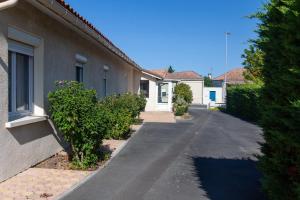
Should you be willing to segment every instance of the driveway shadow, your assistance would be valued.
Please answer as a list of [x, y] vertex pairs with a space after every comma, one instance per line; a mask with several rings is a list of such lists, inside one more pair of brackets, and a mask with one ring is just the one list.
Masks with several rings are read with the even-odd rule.
[[193, 158], [193, 160], [195, 175], [198, 179], [200, 188], [206, 191], [207, 197], [211, 200], [266, 200], [261, 190], [261, 186], [259, 180], [261, 176], [256, 167], [256, 162], [252, 160], [226, 159], [204, 158], [198, 157]]

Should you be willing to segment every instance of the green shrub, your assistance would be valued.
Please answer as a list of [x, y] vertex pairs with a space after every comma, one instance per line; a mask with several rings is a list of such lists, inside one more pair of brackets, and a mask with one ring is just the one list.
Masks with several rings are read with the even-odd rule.
[[132, 122], [131, 113], [127, 110], [120, 110], [117, 112], [112, 112], [111, 120], [112, 124], [112, 128], [108, 131], [108, 136], [109, 134], [110, 138], [117, 139], [126, 139], [129, 135], [130, 130], [130, 126]]
[[76, 82], [61, 81], [56, 83], [56, 90], [48, 94], [48, 98], [50, 103], [50, 107], [51, 117], [57, 127], [62, 133], [67, 142], [69, 142], [71, 146], [73, 155], [73, 163], [80, 168], [86, 168], [96, 164], [98, 160], [97, 151], [105, 134], [106, 130], [105, 122], [107, 121], [106, 114], [101, 110], [97, 109], [96, 90], [86, 90], [83, 85]]
[[123, 139], [127, 138], [132, 121], [131, 112], [126, 109], [120, 108], [122, 109], [116, 108], [112, 109], [108, 107], [107, 106], [107, 102], [108, 104], [109, 100], [114, 100], [114, 98], [109, 98], [108, 96], [108, 99], [106, 99], [105, 103], [100, 101], [98, 104], [98, 109], [103, 111], [107, 115], [105, 123], [106, 127], [106, 133], [105, 138], [108, 139]]
[[175, 114], [176, 116], [180, 116], [184, 115], [187, 111], [187, 107], [185, 106], [177, 106], [175, 109]]
[[184, 100], [185, 99], [179, 96], [176, 100], [173, 105], [173, 109], [175, 113], [176, 116], [181, 116], [185, 114], [188, 110], [188, 103]]
[[300, 0], [271, 0], [264, 6], [265, 10], [256, 14], [260, 21], [258, 32], [259, 37], [256, 41], [257, 46], [264, 52], [264, 61], [262, 71], [264, 79], [264, 87], [262, 93], [262, 106], [263, 110], [262, 125], [264, 132], [265, 143], [262, 149], [263, 155], [260, 159], [259, 166], [263, 173], [263, 188], [271, 200], [300, 200], [300, 94], [299, 90], [300, 86], [300, 39], [299, 35], [300, 19]]
[[227, 88], [226, 107], [226, 111], [229, 113], [242, 119], [254, 122], [259, 122], [261, 115], [260, 97], [261, 95], [261, 86], [254, 84], [245, 84], [243, 85], [232, 85], [228, 87]]
[[135, 94], [127, 93], [125, 94], [120, 95], [116, 95], [110, 96], [105, 98], [102, 102], [107, 107], [111, 109], [112, 110], [126, 110], [130, 112], [131, 114], [132, 120], [133, 120], [140, 115], [140, 111], [141, 113], [145, 108], [146, 104], [146, 100], [144, 96]]
[[193, 100], [193, 96], [192, 91], [189, 85], [188, 85], [184, 83], [180, 83], [176, 85], [174, 89], [174, 97], [173, 102], [176, 102], [179, 97], [183, 98], [188, 104], [191, 104]]
[[145, 109], [147, 102], [146, 97], [142, 94], [136, 96], [138, 102], [139, 108], [139, 115], [140, 113], [141, 112], [145, 111]]
[[99, 102], [99, 106], [103, 109], [106, 109], [109, 116], [109, 121], [107, 122], [111, 128], [107, 132], [106, 138], [121, 139], [128, 137], [129, 130], [130, 126], [145, 108], [146, 104], [146, 100], [144, 96], [140, 95], [133, 94], [127, 93], [128, 94], [110, 96], [106, 98]]

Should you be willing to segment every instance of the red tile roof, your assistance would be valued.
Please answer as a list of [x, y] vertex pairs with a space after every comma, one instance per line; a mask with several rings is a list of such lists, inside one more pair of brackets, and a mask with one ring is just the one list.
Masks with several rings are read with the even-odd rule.
[[152, 73], [162, 77], [165, 79], [180, 80], [201, 80], [203, 79], [202, 76], [197, 73], [193, 71], [186, 71], [178, 72], [168, 73], [168, 70], [162, 69], [158, 69], [160, 70], [148, 70]]
[[197, 73], [193, 71], [184, 71], [180, 72], [177, 72], [169, 73], [166, 75], [166, 79], [184, 80], [202, 80], [202, 76]]
[[105, 36], [94, 26], [87, 20], [76, 11], [67, 3], [66, 4], [65, 0], [56, 0], [56, 2], [57, 2], [65, 8], [72, 14], [82, 21], [85, 24], [90, 28], [93, 30], [107, 42], [114, 48], [124, 57], [126, 61], [138, 68], [140, 68], [141, 67], [137, 64], [131, 59], [120, 49], [115, 45]]
[[155, 70], [147, 70], [154, 74], [163, 78], [165, 78], [168, 72], [167, 70], [163, 69], [159, 69]]
[[143, 69], [143, 71], [142, 69], [143, 73], [147, 73], [151, 75], [155, 76], [161, 79], [163, 79], [163, 76], [162, 76], [157, 73], [155, 73], [150, 70]]
[[[243, 68], [237, 68], [232, 70], [231, 70], [226, 73], [226, 78], [228, 83], [244, 83], [245, 81], [243, 74], [243, 72], [246, 70]], [[225, 79], [225, 74], [223, 74], [219, 76], [213, 79], [213, 80], [217, 80], [222, 81]]]

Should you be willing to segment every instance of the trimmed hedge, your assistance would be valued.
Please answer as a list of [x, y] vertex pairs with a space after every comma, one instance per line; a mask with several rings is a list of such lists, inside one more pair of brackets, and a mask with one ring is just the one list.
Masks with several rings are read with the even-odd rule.
[[300, 89], [300, 34], [299, 30], [300, 24], [300, 0], [271, 0], [264, 6], [264, 10], [259, 12], [257, 16], [260, 21], [257, 32], [259, 36], [255, 43], [264, 53], [264, 64], [262, 69], [262, 73], [264, 78], [264, 88], [262, 94], [263, 115], [262, 122], [264, 133], [265, 142], [262, 149], [263, 155], [260, 159], [259, 166], [263, 174], [263, 189], [271, 200], [300, 200]]
[[261, 86], [254, 84], [245, 84], [241, 85], [232, 85], [228, 87], [227, 88], [226, 110], [229, 113], [242, 119], [254, 122], [258, 122], [261, 118], [261, 108], [260, 103], [261, 89], [262, 91]]

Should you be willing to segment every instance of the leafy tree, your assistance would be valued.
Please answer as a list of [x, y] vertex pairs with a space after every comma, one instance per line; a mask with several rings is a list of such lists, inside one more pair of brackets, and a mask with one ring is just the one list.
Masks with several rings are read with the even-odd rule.
[[175, 68], [174, 70], [173, 66], [170, 65], [168, 68], [168, 73], [172, 73], [175, 72]]
[[300, 89], [300, 34], [299, 30], [300, 24], [300, 0], [271, 0], [265, 6], [262, 12], [257, 13], [256, 17], [260, 20], [258, 31], [259, 37], [256, 42], [257, 47], [264, 53], [262, 72], [264, 84], [262, 99], [263, 118], [262, 123], [264, 131], [265, 144], [262, 147], [263, 155], [260, 159], [260, 167], [263, 173], [263, 187], [270, 199], [275, 200], [300, 200]]
[[249, 47], [249, 49], [245, 49], [244, 53], [242, 56], [242, 58], [244, 58], [243, 66], [244, 65], [246, 70], [244, 73], [244, 75], [245, 79], [251, 82], [261, 84], [262, 82], [263, 77], [262, 75], [262, 71], [264, 60], [264, 54], [262, 50], [258, 48], [257, 47], [255, 44], [251, 44]]
[[210, 77], [205, 76], [204, 79], [204, 86], [207, 87], [213, 87], [213, 83]]
[[180, 83], [176, 85], [174, 89], [174, 102], [178, 101], [177, 100], [177, 99], [182, 98], [189, 104], [191, 104], [193, 100], [193, 96], [192, 91], [189, 85], [188, 85], [184, 83]]

